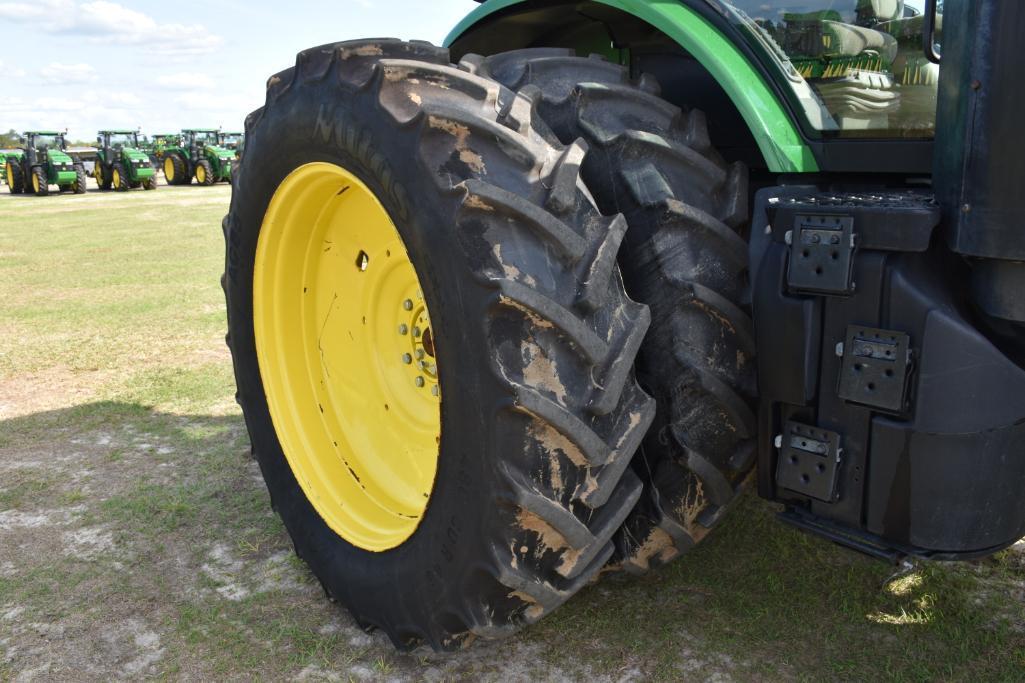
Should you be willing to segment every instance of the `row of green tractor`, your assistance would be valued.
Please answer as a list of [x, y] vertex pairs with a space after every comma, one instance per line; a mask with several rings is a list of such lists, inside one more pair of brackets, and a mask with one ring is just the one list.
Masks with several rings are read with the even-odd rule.
[[[185, 129], [179, 134], [158, 134], [149, 139], [141, 138], [137, 130], [103, 130], [98, 133], [92, 173], [99, 189], [121, 191], [138, 188], [156, 190], [158, 169], [163, 171], [168, 185], [189, 185], [194, 178], [199, 185], [212, 185], [220, 181], [229, 182], [241, 155], [243, 137], [241, 133], [225, 132], [218, 129]], [[12, 195], [30, 192], [45, 197], [55, 184], [60, 192], [85, 193], [87, 176], [82, 154], [74, 155], [68, 151], [65, 133], [53, 131], [28, 131], [22, 137], [22, 147], [0, 152], [0, 180], [6, 182]]]

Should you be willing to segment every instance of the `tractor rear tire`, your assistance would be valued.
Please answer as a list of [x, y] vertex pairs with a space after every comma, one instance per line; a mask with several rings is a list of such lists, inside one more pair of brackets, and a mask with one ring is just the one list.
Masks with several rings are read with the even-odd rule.
[[707, 536], [740, 491], [755, 463], [755, 349], [750, 312], [745, 233], [748, 227], [747, 170], [742, 164], [727, 164], [711, 146], [703, 112], [685, 112], [658, 97], [659, 85], [648, 75], [632, 81], [628, 69], [596, 57], [579, 59], [571, 49], [528, 49], [489, 57], [467, 56], [461, 66], [535, 98], [538, 113], [564, 143], [582, 138], [592, 149], [581, 171], [603, 212], [623, 212], [630, 226], [619, 259], [630, 295], [651, 307], [653, 324], [638, 358], [637, 370], [642, 386], [657, 399], [658, 416], [633, 465], [646, 486], [645, 496], [617, 538], [618, 561], [627, 572], [642, 573], [683, 553]]
[[6, 165], [7, 181], [10, 194], [20, 194], [24, 193], [25, 185], [25, 180], [22, 166], [20, 161], [8, 161]]
[[129, 190], [129, 182], [122, 164], [118, 163], [114, 163], [112, 166], [111, 176], [113, 189], [119, 192], [123, 192]]
[[87, 176], [84, 165], [76, 164], [74, 168], [76, 172], [76, 180], [71, 185], [70, 189], [72, 189], [75, 194], [85, 194], [87, 191]]
[[[633, 379], [631, 365], [650, 320], [647, 309], [627, 298], [615, 259], [626, 223], [599, 213], [577, 174], [587, 150], [579, 145], [556, 145], [536, 122], [530, 102], [495, 83], [452, 67], [447, 50], [423, 43], [377, 40], [327, 45], [301, 52], [294, 67], [269, 78], [265, 105], [246, 119], [247, 146], [224, 225], [226, 244], [225, 292], [238, 398], [267, 488], [299, 555], [318, 577], [329, 597], [344, 604], [364, 628], [381, 628], [402, 651], [425, 643], [438, 650], [454, 650], [479, 637], [503, 637], [549, 613], [598, 576], [615, 550], [612, 538], [641, 495], [642, 485], [628, 465], [654, 415], [654, 404]], [[407, 259], [417, 273], [430, 317], [441, 403], [435, 479], [415, 532], [396, 544], [371, 552], [327, 523], [323, 512], [336, 510], [333, 499], [309, 497], [310, 480], [298, 477], [290, 462], [309, 453], [289, 451], [282, 431], [290, 411], [304, 410], [312, 431], [336, 418], [331, 389], [318, 389], [343, 380], [358, 359], [324, 360], [320, 322], [310, 324], [316, 341], [303, 352], [315, 374], [292, 378], [294, 395], [275, 394], [275, 345], [306, 333], [283, 324], [275, 337], [259, 337], [276, 310], [294, 311], [323, 296], [328, 315], [343, 315], [341, 302], [357, 299], [348, 289], [336, 308], [320, 278], [287, 290], [260, 283], [274, 282], [268, 236], [290, 233], [298, 264], [336, 252], [335, 283], [372, 275], [376, 264]], [[345, 250], [298, 219], [283, 229], [285, 205], [334, 227], [329, 212], [368, 193], [387, 214], [407, 249]], [[411, 306], [408, 301], [341, 327], [336, 339], [360, 341], [379, 317]], [[367, 490], [371, 477], [347, 461], [326, 468], [329, 475]], [[315, 175], [342, 171], [355, 179], [325, 184]], [[388, 355], [369, 359], [383, 367], [410, 361]], [[394, 404], [380, 422], [404, 419]], [[407, 330], [384, 319], [384, 328], [399, 336]], [[375, 447], [363, 456], [394, 457]]]
[[31, 168], [32, 178], [32, 188], [35, 195], [40, 197], [49, 195], [49, 188], [46, 174], [44, 169], [40, 166], [36, 166]]
[[214, 174], [212, 165], [208, 159], [201, 159], [196, 163], [195, 176], [198, 184], [204, 186], [210, 186], [216, 183], [217, 179]]
[[183, 185], [191, 183], [191, 178], [188, 172], [186, 161], [179, 154], [173, 153], [167, 153], [164, 158], [163, 167], [166, 183], [169, 185]]

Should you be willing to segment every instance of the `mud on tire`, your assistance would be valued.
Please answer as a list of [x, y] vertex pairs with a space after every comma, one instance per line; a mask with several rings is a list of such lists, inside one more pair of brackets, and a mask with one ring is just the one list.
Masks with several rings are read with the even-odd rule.
[[658, 97], [659, 83], [647, 75], [633, 80], [625, 67], [597, 58], [581, 58], [565, 49], [530, 49], [489, 56], [467, 55], [460, 64], [465, 70], [492, 78], [536, 102], [539, 114], [565, 144], [580, 139], [591, 148], [581, 171], [603, 212], [623, 212], [630, 226], [619, 259], [630, 295], [651, 307], [653, 323], [637, 362], [639, 380], [658, 402], [658, 417], [633, 466], [645, 485], [645, 496], [617, 536], [618, 564], [636, 574], [677, 557], [706, 536], [735, 497], [755, 461], [755, 349], [750, 316], [745, 233], [748, 227], [747, 170], [742, 164], [726, 164], [710, 143], [704, 114], [699, 110], [683, 111]]
[[[650, 321], [648, 309], [627, 298], [615, 259], [626, 221], [599, 213], [578, 176], [585, 148], [554, 143], [527, 98], [450, 65], [447, 51], [427, 44], [382, 40], [329, 44], [300, 53], [295, 66], [269, 79], [265, 106], [247, 117], [247, 151], [234, 178], [231, 210], [224, 223], [227, 251], [224, 284], [238, 394], [257, 459], [271, 495], [298, 552], [330, 595], [346, 606], [364, 628], [379, 627], [403, 650], [425, 643], [437, 649], [454, 649], [477, 637], [500, 637], [541, 618], [590, 582], [614, 554], [613, 537], [640, 498], [643, 485], [628, 465], [654, 416], [655, 404], [635, 383], [631, 365]], [[312, 161], [331, 162], [352, 171], [376, 194], [395, 223], [420, 276], [435, 335], [443, 398], [440, 452], [434, 489], [419, 528], [404, 544], [380, 554], [360, 550], [329, 529], [305, 497], [285, 459], [269, 415], [256, 354], [253, 327], [253, 264], [263, 217], [276, 188], [293, 169]]]

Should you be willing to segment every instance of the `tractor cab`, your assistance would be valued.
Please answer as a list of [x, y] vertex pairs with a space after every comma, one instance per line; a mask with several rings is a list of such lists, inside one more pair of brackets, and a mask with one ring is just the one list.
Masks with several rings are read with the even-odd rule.
[[31, 163], [44, 163], [52, 151], [63, 152], [66, 148], [66, 141], [63, 133], [52, 131], [29, 131], [24, 134], [26, 155]]
[[221, 147], [235, 152], [236, 157], [241, 157], [244, 143], [244, 134], [241, 132], [221, 132], [219, 135], [219, 143]]

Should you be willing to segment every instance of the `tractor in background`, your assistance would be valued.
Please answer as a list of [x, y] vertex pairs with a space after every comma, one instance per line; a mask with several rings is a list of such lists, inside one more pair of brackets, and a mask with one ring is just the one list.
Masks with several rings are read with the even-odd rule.
[[22, 136], [23, 144], [22, 148], [6, 156], [5, 173], [9, 189], [12, 194], [19, 194], [30, 191], [39, 196], [48, 196], [50, 185], [56, 185], [60, 192], [72, 191], [78, 195], [87, 192], [87, 177], [84, 166], [81, 162], [73, 160], [66, 151], [65, 133], [54, 131], [27, 131]]
[[219, 142], [221, 147], [234, 151], [237, 158], [241, 158], [244, 148], [244, 133], [240, 132], [226, 132], [222, 131], [219, 135]]
[[230, 182], [234, 167], [237, 162], [235, 152], [220, 146], [220, 129], [197, 129], [183, 129], [179, 145], [166, 148], [163, 161], [163, 168], [165, 179], [168, 185], [180, 185], [191, 184], [193, 177], [199, 185], [212, 185], [219, 181]]
[[148, 155], [154, 168], [161, 169], [167, 148], [179, 147], [181, 144], [181, 137], [180, 133], [159, 133], [145, 138], [141, 143], [142, 148]]
[[157, 186], [155, 169], [147, 154], [140, 148], [138, 132], [129, 130], [105, 130], [99, 132], [97, 136], [98, 149], [93, 169], [93, 174], [99, 189], [122, 191], [142, 187], [146, 190], [154, 190]]

